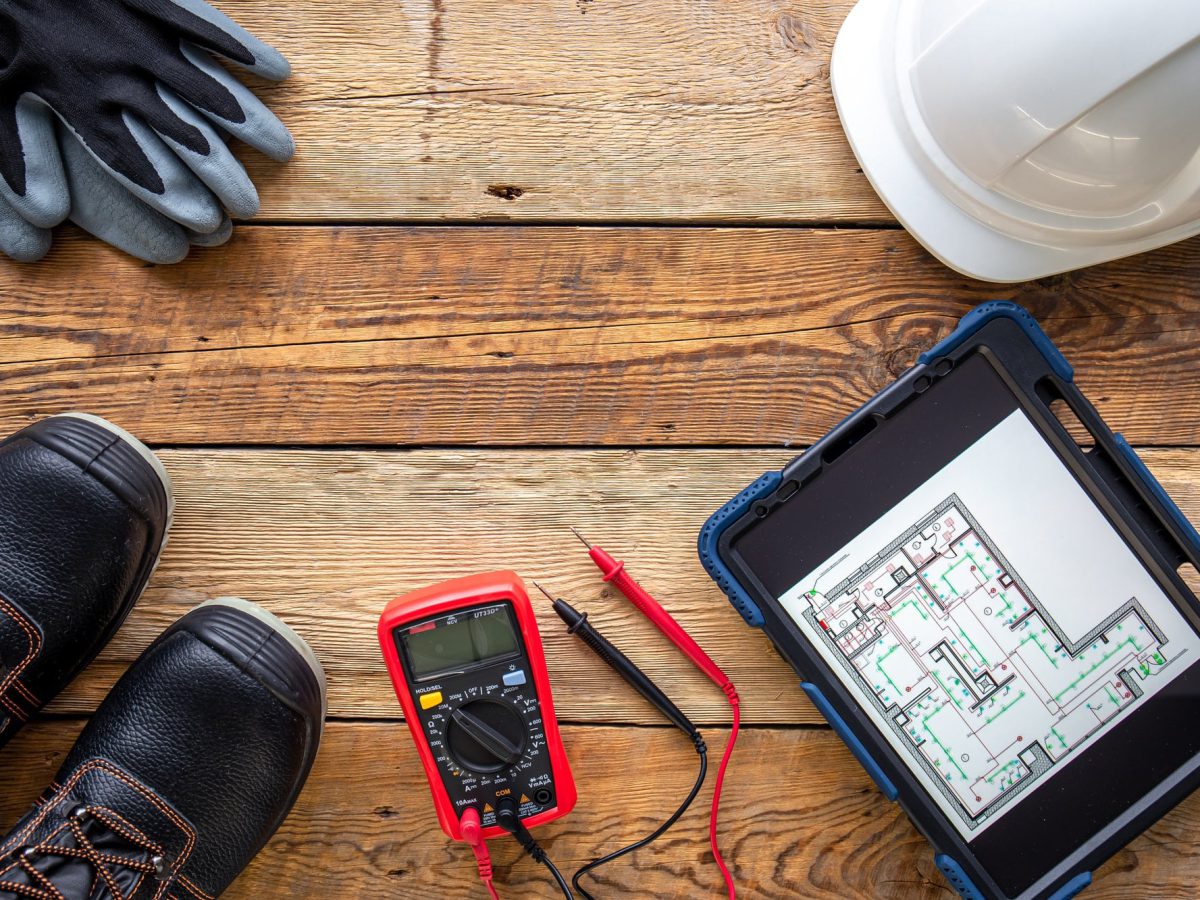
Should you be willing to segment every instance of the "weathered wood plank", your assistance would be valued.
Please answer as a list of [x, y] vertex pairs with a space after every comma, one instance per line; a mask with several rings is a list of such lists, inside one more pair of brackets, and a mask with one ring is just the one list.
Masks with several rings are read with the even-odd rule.
[[177, 267], [147, 268], [91, 241], [68, 236], [41, 267], [0, 266], [0, 430], [11, 430], [44, 413], [82, 406], [111, 417], [156, 443], [597, 445], [644, 444], [801, 444], [813, 441], [853, 406], [886, 384], [974, 304], [993, 297], [1011, 297], [1029, 306], [1076, 365], [1080, 382], [1112, 424], [1140, 444], [1200, 444], [1200, 419], [1188, 413], [1200, 404], [1200, 302], [1191, 288], [1200, 278], [1200, 239], [1137, 258], [1027, 285], [998, 287], [967, 282], [932, 260], [902, 232], [721, 229], [496, 229], [243, 228], [229, 248], [199, 253]]
[[258, 0], [226, 0], [222, 8], [289, 55], [295, 76], [261, 93], [296, 135], [298, 156], [285, 167], [244, 153], [263, 197], [263, 217], [279, 220], [582, 220], [772, 221], [887, 220], [888, 215], [859, 171], [840, 128], [829, 84], [827, 58], [851, 0], [790, 6], [773, 0], [750, 0], [698, 6], [685, 0], [612, 0], [533, 4], [518, 1], [363, 0], [348, 17], [343, 6], [323, 0], [279, 4]]
[[[821, 722], [797, 687], [795, 675], [775, 656], [762, 635], [747, 628], [702, 570], [694, 552], [695, 537], [708, 515], [764, 470], [784, 464], [788, 451], [408, 451], [404, 452], [172, 450], [161, 454], [177, 485], [176, 523], [165, 557], [145, 597], [107, 651], [54, 707], [60, 711], [90, 711], [129, 661], [177, 616], [206, 598], [233, 594], [262, 602], [298, 628], [314, 645], [330, 675], [331, 711], [338, 716], [399, 717], [400, 712], [380, 659], [373, 627], [384, 604], [400, 593], [460, 575], [507, 566], [571, 599], [660, 683], [672, 685], [672, 697], [698, 722], [728, 722], [725, 700], [626, 601], [606, 588], [567, 526], [574, 525], [626, 560], [631, 570], [683, 622], [740, 686], [749, 723]], [[658, 716], [572, 637], [541, 598], [535, 597], [560, 717], [583, 722], [658, 722]], [[1200, 452], [1195, 449], [1147, 453], [1148, 462], [1194, 520], [1200, 520]]]
[[[756, 729], [744, 733], [734, 758], [722, 810], [721, 841], [744, 898], [806, 897], [845, 900], [943, 900], [955, 896], [933, 865], [932, 852], [899, 811], [880, 796], [847, 750], [827, 729]], [[227, 898], [344, 897], [416, 900], [483, 897], [468, 848], [450, 845], [439, 830], [408, 731], [400, 724], [334, 723], [328, 729], [316, 769], [291, 818], [228, 893]], [[577, 779], [581, 801], [571, 815], [538, 831], [538, 837], [561, 869], [569, 873], [592, 857], [651, 831], [689, 788], [695, 772], [690, 746], [673, 730], [567, 726], [564, 737]], [[1200, 869], [1200, 799], [1192, 797], [1103, 866], [1087, 896], [1101, 900], [1182, 900], [1193, 896]], [[688, 815], [657, 844], [602, 871], [601, 895], [688, 898], [719, 895], [720, 882], [707, 847], [706, 831], [711, 782]], [[6, 752], [6, 786], [0, 794], [0, 825], [8, 827], [49, 781], [79, 726], [75, 721], [31, 725]], [[541, 868], [521, 857], [513, 841], [494, 841], [496, 880], [501, 897], [555, 897]], [[713, 732], [710, 743], [715, 751], [723, 745], [724, 734]]]

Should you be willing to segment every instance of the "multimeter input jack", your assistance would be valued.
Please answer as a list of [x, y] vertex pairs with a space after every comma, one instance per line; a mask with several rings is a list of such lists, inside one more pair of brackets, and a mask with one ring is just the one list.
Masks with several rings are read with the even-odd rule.
[[565, 897], [573, 899], [573, 895], [565, 880], [521, 820], [516, 802], [506, 797], [498, 802], [496, 808], [496, 818], [497, 824], [512, 835], [530, 857], [547, 868], [558, 884]]

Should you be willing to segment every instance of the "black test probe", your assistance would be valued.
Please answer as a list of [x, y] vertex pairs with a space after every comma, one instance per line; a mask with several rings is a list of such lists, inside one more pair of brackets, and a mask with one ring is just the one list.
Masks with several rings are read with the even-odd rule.
[[707, 747], [699, 731], [681, 710], [662, 692], [645, 673], [592, 626], [586, 613], [581, 613], [564, 600], [555, 598], [538, 583], [533, 583], [552, 603], [555, 611], [567, 626], [568, 633], [578, 637], [640, 694], [690, 738], [700, 759], [699, 774], [693, 787], [681, 806], [653, 833], [638, 841], [586, 864], [573, 875], [572, 884], [582, 897], [596, 900], [580, 883], [581, 876], [605, 864], [648, 845], [665, 833], [688, 809], [704, 784], [707, 772]]

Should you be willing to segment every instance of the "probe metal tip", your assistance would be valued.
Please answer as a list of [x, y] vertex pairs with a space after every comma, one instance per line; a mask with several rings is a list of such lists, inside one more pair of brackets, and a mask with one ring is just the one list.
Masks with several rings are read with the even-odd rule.
[[549, 600], [554, 601], [555, 599], [542, 585], [535, 581], [532, 582], [538, 590], [546, 596]]
[[575, 527], [571, 526], [570, 529], [581, 542], [590, 550], [592, 546], [582, 535]]

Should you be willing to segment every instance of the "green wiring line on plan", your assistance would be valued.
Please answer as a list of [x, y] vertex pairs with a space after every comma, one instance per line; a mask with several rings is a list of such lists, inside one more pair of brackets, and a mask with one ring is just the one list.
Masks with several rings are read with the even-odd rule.
[[953, 567], [946, 572], [946, 573], [940, 576], [939, 580], [945, 582], [949, 590], [953, 593], [955, 597], [959, 597], [958, 591], [954, 587], [952, 583], [948, 580], [947, 576]]
[[967, 641], [985, 667], [990, 665], [989, 661], [986, 658], [963, 629], [960, 626], [959, 631], [960, 635]]
[[973, 564], [978, 572], [981, 568], [969, 551], [964, 553], [964, 559], [950, 565], [943, 574], [939, 576], [939, 580], [945, 582], [947, 586], [956, 597], [961, 596], [949, 580], [947, 576], [953, 572], [960, 565], [968, 561]]
[[989, 784], [993, 784], [995, 779], [1005, 773], [1008, 769], [1022, 765], [1019, 760], [1014, 759], [1004, 765], [989, 776], [986, 776], [984, 780]]
[[[1110, 652], [1106, 654], [1088, 670], [1082, 673], [1072, 682], [1058, 694], [1054, 695], [1054, 699], [1058, 701], [1067, 693], [1073, 690], [1093, 672], [1115, 655], [1127, 644], [1131, 645], [1136, 652], [1141, 652], [1142, 648], [1137, 645], [1132, 635], [1124, 641], [1116, 645]], [[1149, 669], [1142, 664], [1145, 674], [1149, 674]]]
[[954, 695], [952, 691], [947, 687], [940, 677], [937, 672], [931, 669], [930, 672], [946, 694], [951, 700], [960, 710], [964, 708]]
[[904, 608], [911, 605], [916, 610], [923, 620], [928, 621], [928, 616], [920, 608], [915, 599], [910, 598], [903, 603], [889, 614], [892, 617], [899, 614]]
[[1030, 641], [1034, 642], [1056, 670], [1058, 667], [1058, 662], [1049, 652], [1039, 640], [1035, 634], [1031, 632], [1027, 637], [1020, 642], [1019, 647]]
[[1018, 696], [1014, 698], [993, 715], [985, 719], [985, 724], [990, 724], [1010, 709], [1014, 705], [1026, 696], [1025, 692], [1021, 691]]
[[1068, 744], [1064, 737], [1058, 732], [1056, 727], [1052, 727], [1051, 732], [1060, 742], [1063, 749], [1068, 749]]
[[876, 660], [875, 665], [878, 670], [892, 687], [898, 697], [901, 693], [900, 688], [891, 678], [883, 667], [882, 662], [899, 649], [899, 645], [897, 644], [892, 646], [889, 650]]
[[922, 719], [922, 727], [929, 736], [932, 741], [941, 749], [946, 759], [957, 769], [964, 780], [968, 779], [967, 774], [953, 757], [951, 750], [943, 744], [933, 731], [928, 727], [928, 722], [941, 711], [941, 707]]

